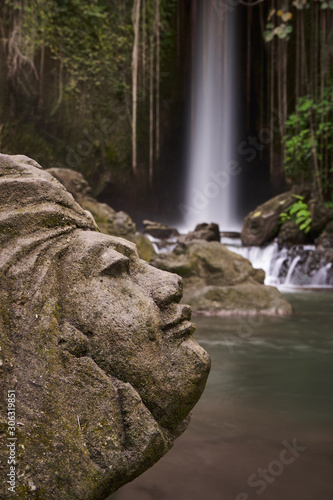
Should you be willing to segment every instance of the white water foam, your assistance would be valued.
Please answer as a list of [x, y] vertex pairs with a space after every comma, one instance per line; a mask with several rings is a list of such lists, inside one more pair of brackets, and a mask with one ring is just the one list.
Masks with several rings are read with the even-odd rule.
[[279, 249], [278, 243], [274, 242], [264, 247], [245, 247], [237, 245], [227, 245], [228, 249], [246, 258], [250, 261], [254, 268], [264, 270], [266, 275], [265, 284], [288, 290], [289, 289], [304, 287], [305, 288], [329, 288], [333, 286], [331, 270], [333, 263], [317, 262], [315, 268], [311, 257], [316, 248], [314, 245], [300, 245], [289, 249], [285, 247]]

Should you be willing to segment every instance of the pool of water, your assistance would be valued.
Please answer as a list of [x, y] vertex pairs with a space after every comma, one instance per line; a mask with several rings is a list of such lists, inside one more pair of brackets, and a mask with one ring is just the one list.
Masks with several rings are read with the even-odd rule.
[[212, 359], [212, 368], [205, 392], [192, 413], [192, 420], [187, 430], [175, 443], [174, 448], [153, 467], [141, 476], [112, 495], [111, 500], [333, 500], [333, 292], [311, 292], [287, 294], [295, 309], [293, 318], [195, 318], [197, 329], [195, 335], [200, 344], [208, 351]]

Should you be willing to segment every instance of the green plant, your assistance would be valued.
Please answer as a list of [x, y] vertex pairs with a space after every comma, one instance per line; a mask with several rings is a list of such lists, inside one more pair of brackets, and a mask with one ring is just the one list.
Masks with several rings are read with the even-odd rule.
[[284, 140], [285, 146], [285, 173], [294, 181], [310, 182], [320, 191], [322, 191], [327, 199], [332, 191], [332, 187], [333, 129], [332, 119], [333, 107], [333, 93], [331, 87], [324, 89], [323, 96], [316, 100], [307, 95], [299, 99], [294, 113], [290, 114], [286, 123], [286, 132]]
[[286, 212], [280, 214], [281, 223], [284, 223], [289, 220], [294, 221], [298, 225], [300, 230], [307, 233], [311, 230], [311, 226], [312, 220], [308, 205], [304, 201], [304, 197], [297, 195], [292, 195], [298, 201], [296, 201], [286, 209]]

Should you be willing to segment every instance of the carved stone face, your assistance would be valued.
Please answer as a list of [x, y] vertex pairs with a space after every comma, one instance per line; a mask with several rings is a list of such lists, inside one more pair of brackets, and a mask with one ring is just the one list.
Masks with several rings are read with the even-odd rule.
[[[20, 477], [20, 492], [26, 499], [45, 498], [87, 498], [101, 500], [157, 462], [171, 447], [175, 438], [185, 430], [188, 414], [201, 395], [208, 375], [210, 362], [208, 355], [192, 338], [193, 326], [190, 322], [190, 307], [178, 304], [182, 294], [180, 277], [158, 270], [138, 258], [135, 245], [122, 239], [100, 234], [92, 217], [75, 200], [61, 184], [28, 157], [0, 155], [0, 390], [4, 394], [10, 389], [16, 391], [17, 414], [20, 418], [18, 440], [25, 445], [19, 451], [20, 470], [25, 471]], [[4, 433], [0, 434], [0, 463], [8, 460], [8, 442]], [[6, 497], [4, 481], [0, 486], [0, 498]]]
[[207, 354], [192, 337], [194, 326], [190, 321], [191, 311], [188, 306], [179, 304], [182, 294], [181, 280], [178, 276], [156, 269], [139, 259], [134, 245], [124, 240], [92, 232], [76, 231], [61, 264], [61, 306], [63, 318], [88, 339], [88, 355], [109, 375], [131, 384], [140, 395], [144, 403], [159, 424], [170, 429], [175, 429], [188, 414], [202, 394], [210, 368], [210, 360]]

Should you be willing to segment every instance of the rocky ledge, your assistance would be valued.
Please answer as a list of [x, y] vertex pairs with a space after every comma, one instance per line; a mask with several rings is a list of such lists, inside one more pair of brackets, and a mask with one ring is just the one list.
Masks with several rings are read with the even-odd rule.
[[[327, 208], [324, 204], [308, 191], [295, 187], [292, 190], [270, 199], [258, 207], [247, 215], [244, 220], [241, 236], [242, 242], [244, 246], [263, 246], [271, 242], [277, 237], [280, 246], [289, 246], [299, 244], [314, 243], [329, 223], [333, 221], [333, 211]], [[300, 195], [308, 207], [311, 219], [311, 229], [307, 234], [299, 228], [293, 220], [286, 220], [283, 224], [281, 220], [281, 214], [294, 204]]]
[[154, 256], [151, 260], [152, 265], [161, 269], [176, 273], [183, 278], [184, 288], [184, 300], [191, 305], [193, 310], [196, 314], [215, 315], [290, 315], [293, 311], [290, 304], [276, 288], [264, 285], [265, 274], [263, 270], [254, 269], [248, 260], [230, 251], [220, 243], [215, 241], [209, 242], [199, 239], [189, 243], [177, 245], [173, 252], [165, 253]]

